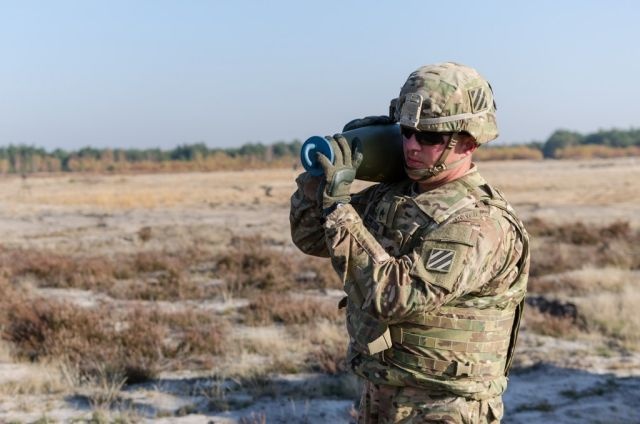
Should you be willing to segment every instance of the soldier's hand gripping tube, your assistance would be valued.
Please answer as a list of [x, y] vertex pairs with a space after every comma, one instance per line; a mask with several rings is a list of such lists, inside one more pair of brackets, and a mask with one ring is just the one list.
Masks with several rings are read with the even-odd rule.
[[338, 134], [333, 137], [326, 137], [332, 148], [334, 155], [334, 160], [331, 162], [327, 156], [321, 153], [316, 153], [316, 157], [322, 168], [325, 176], [326, 182], [323, 195], [323, 206], [324, 210], [333, 209], [335, 205], [340, 203], [344, 204], [350, 202], [350, 187], [355, 179], [356, 171], [362, 161], [362, 156], [359, 143], [355, 142], [352, 149], [347, 141], [342, 135]]
[[[363, 159], [355, 174], [355, 179], [377, 182], [391, 182], [398, 181], [406, 177], [404, 169], [404, 162], [401, 135], [399, 125], [395, 124], [385, 124], [360, 127], [341, 133], [352, 149], [356, 143], [360, 145]], [[316, 176], [323, 175], [324, 171], [316, 156], [319, 151], [333, 163], [336, 157], [333, 146], [330, 141], [322, 137], [315, 136], [306, 140], [301, 149], [301, 161], [304, 168], [312, 175]]]

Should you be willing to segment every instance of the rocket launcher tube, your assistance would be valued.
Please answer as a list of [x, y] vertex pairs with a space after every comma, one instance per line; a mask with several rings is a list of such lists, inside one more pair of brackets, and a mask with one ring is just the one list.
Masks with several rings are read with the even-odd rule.
[[[347, 140], [351, 148], [358, 142], [364, 159], [356, 171], [356, 179], [375, 182], [394, 182], [406, 178], [402, 145], [402, 139], [399, 124], [391, 124], [387, 125], [375, 125], [362, 127], [341, 133]], [[335, 159], [335, 154], [330, 143], [322, 137], [312, 136], [303, 143], [301, 151], [301, 161], [303, 166], [311, 175], [318, 176], [323, 174], [323, 170], [316, 158], [316, 153], [319, 152], [323, 154], [333, 163]]]

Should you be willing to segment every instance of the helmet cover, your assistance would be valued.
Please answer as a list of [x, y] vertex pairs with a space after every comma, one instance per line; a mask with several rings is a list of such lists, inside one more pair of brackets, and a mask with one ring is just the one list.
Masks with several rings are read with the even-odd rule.
[[410, 75], [401, 90], [398, 98], [391, 101], [393, 116], [402, 126], [412, 127], [420, 131], [443, 132], [466, 132], [473, 136], [477, 144], [484, 144], [498, 137], [495, 102], [491, 86], [475, 69], [453, 62], [422, 66]]

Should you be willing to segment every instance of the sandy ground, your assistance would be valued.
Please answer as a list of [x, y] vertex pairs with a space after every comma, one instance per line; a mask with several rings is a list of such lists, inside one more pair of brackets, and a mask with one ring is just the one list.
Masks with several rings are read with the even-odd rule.
[[[143, 227], [152, 227], [155, 238], [145, 247], [199, 238], [223, 246], [233, 235], [258, 233], [290, 248], [291, 244], [288, 228], [288, 198], [294, 187], [293, 180], [296, 174], [293, 170], [160, 175], [90, 176], [64, 175], [52, 177], [0, 178], [0, 233], [5, 247], [44, 248], [79, 254], [106, 254], [139, 250], [142, 245], [136, 233]], [[600, 354], [586, 341], [574, 342], [529, 334], [525, 330], [521, 335], [518, 368], [512, 375], [505, 397], [507, 423], [553, 422], [558, 423], [639, 423], [640, 417], [637, 402], [640, 397], [640, 356], [634, 353], [612, 356]], [[353, 398], [322, 396], [328, 386], [345, 384], [320, 375], [274, 376], [264, 397], [204, 375], [193, 375], [184, 372], [162, 375], [157, 381], [128, 387], [119, 394], [118, 409], [105, 414], [135, 421], [161, 423], [238, 423], [260, 423], [265, 416], [268, 423], [347, 423], [352, 421]], [[537, 217], [556, 222], [582, 221], [597, 224], [625, 220], [640, 228], [640, 162], [634, 159], [597, 161], [491, 162], [479, 164], [484, 176], [504, 192], [524, 218]], [[31, 379], [43, 381], [52, 367], [15, 362], [6, 351], [0, 358], [0, 422], [32, 422], [44, 418], [59, 422], [95, 418], [96, 410], [82, 394], [30, 394], [10, 389]], [[84, 307], [106, 300], [95, 294], [81, 291], [48, 289], [47, 296], [64, 298]], [[210, 302], [162, 306], [169, 308], [203, 308], [214, 311], [243, 306], [240, 298], [225, 304]], [[210, 412], [211, 390], [225, 391], [230, 409], [226, 412]], [[50, 384], [65, 386], [58, 375], [52, 372]]]

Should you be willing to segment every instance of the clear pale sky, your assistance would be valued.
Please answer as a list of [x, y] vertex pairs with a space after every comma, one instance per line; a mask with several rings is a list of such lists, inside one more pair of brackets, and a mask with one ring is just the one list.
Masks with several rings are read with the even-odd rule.
[[270, 143], [335, 133], [351, 118], [386, 113], [390, 99], [396, 96], [409, 73], [424, 64], [452, 60], [475, 67], [491, 82], [496, 96], [502, 144], [546, 139], [555, 129], [564, 128], [584, 133], [613, 128], [627, 129], [640, 127], [640, 2], [630, 1], [437, 1], [214, 1], [177, 0], [43, 1], [0, 1], [0, 145], [25, 144], [48, 148], [76, 149], [84, 146], [169, 149], [184, 143], [204, 142], [211, 147], [236, 147], [248, 142]]

